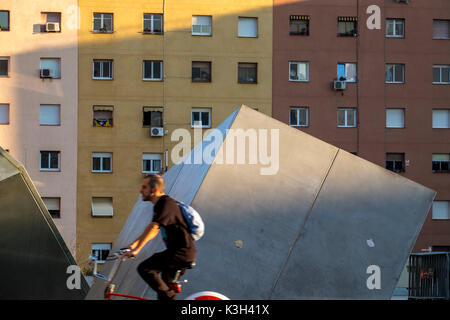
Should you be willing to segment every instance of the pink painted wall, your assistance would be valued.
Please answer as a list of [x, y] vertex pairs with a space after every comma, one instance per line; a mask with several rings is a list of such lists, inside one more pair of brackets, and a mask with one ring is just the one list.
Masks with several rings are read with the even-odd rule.
[[[10, 57], [9, 77], [0, 77], [0, 104], [6, 103], [10, 105], [10, 124], [0, 126], [0, 145], [5, 149], [9, 149], [11, 154], [24, 165], [42, 197], [61, 197], [61, 219], [53, 219], [70, 249], [74, 254], [76, 243], [76, 186], [77, 154], [77, 71], [78, 67], [76, 15], [76, 0], [30, 1], [1, 0], [0, 10], [10, 10], [10, 31], [0, 31], [0, 57]], [[36, 25], [41, 24], [41, 12], [61, 12], [61, 33], [36, 33]], [[39, 79], [40, 57], [61, 58], [61, 79]], [[40, 104], [60, 104], [60, 126], [40, 126]], [[61, 151], [60, 172], [40, 172], [40, 154], [41, 150]]]

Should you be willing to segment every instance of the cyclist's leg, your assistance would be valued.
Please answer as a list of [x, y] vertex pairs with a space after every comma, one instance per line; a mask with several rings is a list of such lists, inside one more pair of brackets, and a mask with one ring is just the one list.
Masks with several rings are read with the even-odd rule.
[[170, 254], [167, 250], [162, 252], [155, 254], [148, 259], [142, 262], [138, 267], [138, 272], [142, 278], [146, 281], [151, 288], [156, 291], [158, 295], [158, 299], [162, 300], [171, 299], [176, 299], [175, 293], [160, 276], [159, 273], [164, 271], [168, 269], [170, 258]]

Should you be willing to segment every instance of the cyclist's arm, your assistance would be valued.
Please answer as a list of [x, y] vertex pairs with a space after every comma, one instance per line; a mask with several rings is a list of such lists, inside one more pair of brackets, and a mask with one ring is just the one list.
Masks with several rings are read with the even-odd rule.
[[132, 254], [136, 256], [146, 244], [147, 243], [154, 238], [158, 234], [159, 230], [159, 224], [155, 222], [151, 222], [146, 228], [142, 234], [130, 245], [130, 249], [132, 250]]

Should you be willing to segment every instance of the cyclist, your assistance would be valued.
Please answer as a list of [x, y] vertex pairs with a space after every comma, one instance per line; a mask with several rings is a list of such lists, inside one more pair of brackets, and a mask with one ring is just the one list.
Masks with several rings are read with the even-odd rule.
[[151, 201], [154, 206], [153, 219], [143, 232], [129, 247], [132, 250], [124, 255], [130, 258], [136, 257], [145, 245], [157, 235], [160, 229], [162, 230], [162, 236], [168, 248], [164, 251], [156, 253], [139, 265], [137, 269], [139, 274], [158, 295], [158, 300], [176, 300], [176, 293], [170, 288], [170, 284], [174, 279], [176, 271], [181, 269], [183, 274], [187, 263], [195, 261], [196, 255], [196, 248], [187, 224], [176, 201], [172, 198], [164, 193], [164, 180], [160, 175], [150, 174], [143, 178], [142, 184], [140, 192], [142, 196], [142, 201]]

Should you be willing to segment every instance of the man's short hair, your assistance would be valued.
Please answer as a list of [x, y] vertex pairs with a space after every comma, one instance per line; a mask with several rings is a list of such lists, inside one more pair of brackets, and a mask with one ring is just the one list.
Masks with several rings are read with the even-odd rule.
[[148, 174], [143, 178], [145, 179], [149, 179], [148, 182], [149, 185], [152, 190], [155, 186], [162, 192], [164, 192], [165, 186], [164, 180], [161, 175], [155, 174]]

